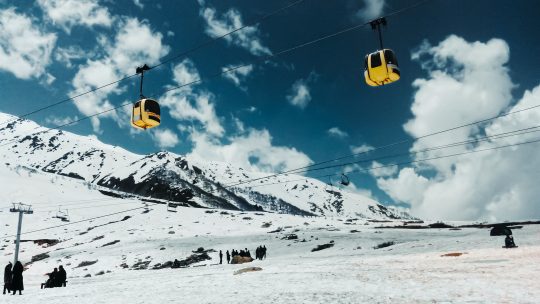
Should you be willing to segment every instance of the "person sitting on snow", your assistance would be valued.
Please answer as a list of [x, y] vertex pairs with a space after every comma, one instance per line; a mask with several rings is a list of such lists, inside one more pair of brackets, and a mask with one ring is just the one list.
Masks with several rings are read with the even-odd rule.
[[511, 235], [507, 235], [505, 239], [505, 247], [508, 248], [512, 248], [516, 247], [515, 243], [514, 242], [513, 236]]

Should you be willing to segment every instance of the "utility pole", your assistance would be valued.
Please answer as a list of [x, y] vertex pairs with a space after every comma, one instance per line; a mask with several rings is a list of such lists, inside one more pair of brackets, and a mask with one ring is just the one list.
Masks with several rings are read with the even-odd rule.
[[18, 257], [20, 244], [20, 238], [22, 226], [22, 222], [23, 214], [33, 214], [33, 211], [31, 205], [24, 204], [20, 203], [13, 203], [13, 207], [10, 210], [10, 212], [19, 213], [18, 225], [17, 232], [16, 245], [13, 266], [18, 261]]

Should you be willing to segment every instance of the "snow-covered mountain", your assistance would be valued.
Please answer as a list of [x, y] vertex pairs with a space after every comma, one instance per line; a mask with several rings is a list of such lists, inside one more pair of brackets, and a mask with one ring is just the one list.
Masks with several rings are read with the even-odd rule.
[[[349, 216], [380, 219], [389, 218], [409, 218], [410, 216], [393, 208], [385, 207], [370, 198], [338, 188], [329, 186], [318, 180], [297, 175], [284, 175], [272, 177], [254, 182], [230, 186], [242, 181], [265, 177], [269, 173], [251, 172], [220, 162], [203, 162], [165, 151], [147, 155], [138, 155], [119, 147], [105, 144], [93, 137], [76, 135], [68, 132], [48, 129], [29, 120], [19, 119], [0, 128], [0, 155], [5, 165], [12, 168], [19, 166], [82, 180], [109, 195], [129, 197], [132, 195], [156, 201], [175, 201], [181, 206], [202, 207], [249, 211], [268, 211], [298, 215]], [[16, 120], [14, 116], [0, 113], [0, 122]], [[102, 188], [108, 188], [115, 191], [109, 193]]]

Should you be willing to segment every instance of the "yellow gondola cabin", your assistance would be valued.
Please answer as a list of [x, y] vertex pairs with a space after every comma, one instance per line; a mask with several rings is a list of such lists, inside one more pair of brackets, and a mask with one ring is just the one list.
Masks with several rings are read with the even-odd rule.
[[131, 121], [132, 126], [137, 128], [146, 129], [158, 126], [160, 123], [160, 109], [159, 104], [155, 100], [147, 98], [143, 98], [137, 102], [133, 105]]
[[400, 79], [400, 71], [398, 66], [397, 59], [393, 51], [389, 49], [382, 49], [365, 56], [365, 70], [364, 74], [366, 83], [371, 86], [380, 86], [394, 82]]

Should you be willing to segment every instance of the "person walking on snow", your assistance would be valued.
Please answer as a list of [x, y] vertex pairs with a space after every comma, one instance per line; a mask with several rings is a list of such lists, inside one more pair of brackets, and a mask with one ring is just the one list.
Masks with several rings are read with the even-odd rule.
[[12, 265], [10, 261], [5, 267], [4, 276], [4, 283], [3, 294], [6, 294], [6, 290], [7, 290], [9, 294], [11, 291], [12, 271]]
[[220, 264], [222, 264], [223, 258], [223, 254], [221, 249], [219, 252]]
[[231, 256], [228, 250], [226, 252], [226, 257], [228, 265], [230, 262]]

